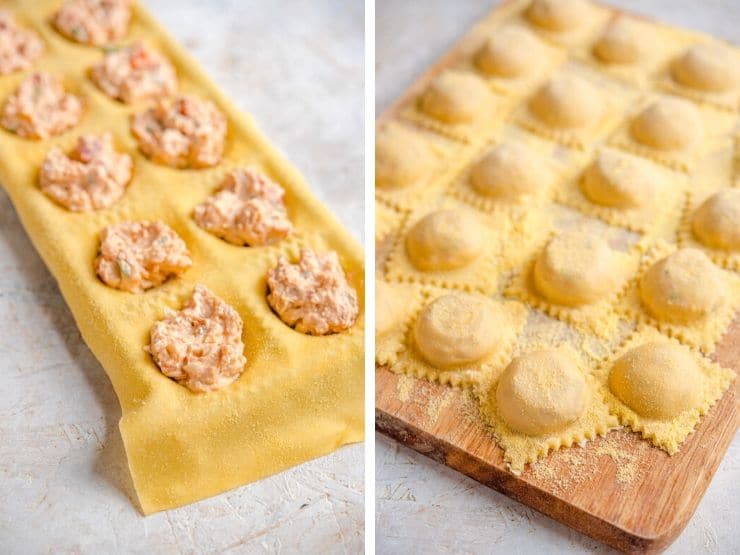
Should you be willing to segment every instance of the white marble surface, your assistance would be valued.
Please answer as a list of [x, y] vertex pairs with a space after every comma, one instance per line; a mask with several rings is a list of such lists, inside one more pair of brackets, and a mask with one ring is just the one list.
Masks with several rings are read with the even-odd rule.
[[[376, 546], [378, 554], [415, 553], [548, 553], [612, 553], [610, 549], [462, 475], [378, 434], [376, 444]], [[378, 115], [479, 18], [496, 3], [489, 0], [406, 0], [402, 1], [376, 0], [376, 107]], [[736, 526], [740, 520], [740, 439], [736, 437], [695, 514], [682, 534], [667, 552], [687, 555], [740, 553], [740, 535]], [[740, 44], [740, 7], [737, 0], [718, 0], [699, 2], [688, 0], [614, 0], [609, 3], [677, 24], [709, 32]]]
[[[101, 554], [130, 553], [223, 553], [295, 552], [359, 553], [363, 547], [363, 445], [353, 445], [273, 477], [193, 505], [143, 518], [129, 499], [134, 496], [117, 423], [121, 412], [105, 373], [84, 344], [54, 282], [33, 249], [4, 193], [0, 192], [0, 438], [0, 548], [2, 554], [82, 553]], [[212, 1], [152, 0], [145, 2], [176, 37], [188, 47], [239, 106], [253, 113], [268, 135], [304, 173], [319, 197], [327, 203], [359, 240], [363, 231], [363, 3], [340, 0]]]

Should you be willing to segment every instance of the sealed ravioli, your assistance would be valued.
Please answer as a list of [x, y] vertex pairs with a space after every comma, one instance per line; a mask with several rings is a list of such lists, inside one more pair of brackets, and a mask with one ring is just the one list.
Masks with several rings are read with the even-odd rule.
[[700, 43], [691, 45], [673, 59], [660, 79], [660, 85], [672, 93], [684, 96], [696, 101], [709, 103], [720, 108], [737, 111], [740, 100], [740, 53], [732, 46], [718, 43]]
[[24, 28], [16, 22], [10, 11], [0, 9], [0, 76], [16, 72], [30, 67], [33, 63], [43, 52], [43, 46], [37, 34], [30, 30]]
[[533, 0], [523, 12], [523, 19], [533, 30], [537, 32], [545, 39], [559, 46], [571, 47], [585, 42], [589, 39], [608, 16], [608, 12], [602, 8], [593, 4], [588, 0]]
[[693, 430], [700, 419], [721, 396], [735, 377], [733, 372], [714, 363], [700, 354], [675, 340], [662, 335], [652, 328], [640, 327], [621, 348], [602, 363], [597, 371], [603, 381], [602, 392], [611, 412], [617, 416], [622, 424], [641, 434], [647, 440], [671, 454], [676, 453], [685, 439]]
[[504, 293], [527, 302], [536, 308], [540, 308], [554, 317], [580, 326], [599, 335], [606, 336], [614, 333], [618, 318], [613, 308], [619, 292], [634, 271], [637, 261], [635, 253], [625, 253], [615, 250], [603, 238], [579, 231], [565, 231], [549, 239], [538, 253], [514, 277]]
[[526, 321], [526, 308], [517, 302], [494, 300], [477, 293], [454, 292], [433, 288], [427, 291], [424, 304], [413, 317], [405, 339], [404, 346], [391, 366], [392, 371], [406, 374], [456, 386], [468, 387], [482, 380], [486, 374], [499, 370], [506, 364], [515, 340]]
[[683, 193], [687, 185], [686, 176], [668, 170], [643, 158], [613, 149], [601, 148], [583, 171], [558, 189], [557, 200], [590, 215], [597, 217], [610, 224], [641, 232], [651, 232], [661, 229], [667, 225], [674, 225], [680, 215], [683, 202]]
[[643, 256], [637, 276], [627, 288], [624, 295], [620, 300], [618, 309], [630, 317], [651, 325], [689, 345], [699, 348], [705, 352], [711, 352], [740, 306], [740, 277], [716, 267], [701, 249], [681, 248], [659, 241], [649, 246]]
[[407, 107], [403, 113], [407, 119], [454, 139], [472, 142], [486, 137], [495, 130], [495, 116], [502, 107], [503, 99], [497, 96], [482, 78], [470, 71], [452, 69], [444, 71], [431, 81], [412, 106]]
[[82, 116], [83, 106], [81, 99], [66, 91], [60, 80], [53, 75], [43, 72], [37, 72], [28, 76], [4, 105], [0, 122], [5, 129], [27, 139], [46, 139], [63, 133], [77, 124]]
[[702, 249], [717, 265], [735, 270], [740, 269], [740, 189], [732, 188], [725, 188], [708, 195], [691, 192], [687, 201], [684, 216], [679, 229], [679, 242], [681, 246]]
[[69, 156], [57, 147], [52, 147], [42, 163], [39, 180], [40, 189], [57, 203], [72, 211], [82, 211], [99, 210], [112, 206], [123, 196], [132, 174], [132, 159], [130, 155], [115, 151], [111, 134], [107, 133], [102, 135], [83, 135], [79, 139], [76, 147]]
[[480, 402], [482, 416], [504, 451], [504, 459], [513, 471], [522, 471], [525, 465], [545, 456], [549, 451], [603, 435], [617, 423], [598, 394], [595, 380], [588, 374], [584, 363], [574, 350], [564, 345], [555, 347], [532, 349], [518, 354], [499, 375], [493, 375], [475, 389]]

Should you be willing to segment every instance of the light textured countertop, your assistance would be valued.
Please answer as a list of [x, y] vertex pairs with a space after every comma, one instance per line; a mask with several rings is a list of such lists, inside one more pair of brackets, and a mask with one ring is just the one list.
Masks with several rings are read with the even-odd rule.
[[[610, 549], [500, 494], [377, 433], [376, 450], [376, 545], [378, 554], [415, 553], [548, 553], [612, 553]], [[473, 24], [496, 3], [489, 0], [406, 0], [402, 1], [376, 0], [376, 108], [378, 115]], [[740, 553], [740, 535], [737, 528], [740, 517], [740, 439], [736, 437], [691, 521], [667, 553], [688, 555]], [[611, 0], [607, 3], [679, 25], [705, 31], [740, 44], [740, 11], [737, 0], [713, 0], [700, 3], [692, 0]]]
[[[118, 428], [120, 409], [105, 372], [85, 346], [56, 285], [32, 247], [6, 195], [0, 189], [0, 438], [0, 553], [25, 555], [46, 553], [141, 554], [298, 552], [359, 553], [363, 545], [363, 445], [354, 445], [259, 482], [180, 509], [143, 518], [129, 499], [134, 495]], [[329, 205], [359, 240], [363, 231], [363, 4], [341, 0], [217, 1], [148, 0], [144, 2], [242, 108], [252, 113], [268, 136], [306, 176], [319, 198]]]

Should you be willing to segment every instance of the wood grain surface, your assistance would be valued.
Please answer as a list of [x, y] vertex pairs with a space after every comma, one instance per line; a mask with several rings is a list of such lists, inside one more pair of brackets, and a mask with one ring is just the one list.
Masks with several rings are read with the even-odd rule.
[[[694, 512], [737, 429], [737, 381], [714, 406], [684, 443], [679, 453], [671, 457], [627, 430], [616, 430], [585, 445], [555, 452], [516, 475], [506, 469], [503, 453], [478, 416], [477, 404], [467, 392], [395, 374], [382, 366], [376, 369], [376, 429], [438, 462], [448, 466], [587, 535], [623, 551], [639, 553], [661, 552], [678, 536]], [[479, 39], [474, 30], [461, 39], [412, 85], [377, 120], [378, 125], [395, 116], [402, 106], [421, 91], [434, 76], [473, 48]], [[740, 371], [740, 320], [738, 316], [727, 331], [712, 358], [727, 367]], [[375, 249], [380, 253], [386, 245], [378, 244]]]

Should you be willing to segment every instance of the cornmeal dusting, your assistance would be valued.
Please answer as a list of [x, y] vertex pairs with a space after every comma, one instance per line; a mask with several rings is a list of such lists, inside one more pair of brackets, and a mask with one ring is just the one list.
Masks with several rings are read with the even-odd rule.
[[5, 10], [0, 10], [0, 75], [5, 75], [28, 68], [43, 53], [43, 46], [37, 34], [18, 25], [10, 12]]
[[235, 169], [227, 175], [217, 192], [195, 208], [194, 218], [200, 227], [233, 244], [256, 246], [272, 244], [292, 234], [293, 227], [288, 217], [284, 203], [284, 189], [264, 175], [252, 169]]
[[218, 390], [234, 382], [243, 372], [246, 362], [242, 337], [243, 322], [237, 311], [202, 285], [196, 285], [193, 295], [181, 311], [168, 310], [164, 319], [156, 323], [151, 331], [150, 345], [146, 348], [163, 374], [198, 393]]
[[74, 151], [68, 156], [58, 147], [53, 147], [45, 158], [40, 171], [40, 186], [42, 191], [58, 203], [71, 211], [86, 211], [103, 209], [113, 205], [122, 197], [131, 178], [132, 159], [128, 154], [115, 152], [112, 137], [108, 132], [102, 135], [82, 135]]
[[66, 0], [54, 17], [53, 23], [58, 32], [71, 40], [79, 43], [93, 45], [102, 45], [119, 39], [125, 35], [128, 29], [131, 16], [131, 0]]
[[160, 221], [130, 221], [107, 226], [102, 230], [100, 251], [95, 261], [95, 270], [100, 279], [108, 286], [134, 293], [139, 293], [161, 284], [169, 278], [181, 274], [193, 264], [184, 241], [168, 226]]
[[268, 294], [267, 299], [272, 308], [286, 324], [294, 328], [299, 332], [311, 335], [323, 335], [340, 332], [349, 329], [354, 323], [359, 313], [359, 307], [357, 293], [348, 283], [336, 251], [319, 254], [307, 248], [301, 248], [299, 264], [292, 264], [284, 257], [280, 258], [276, 267], [270, 270], [267, 275]]
[[45, 139], [62, 133], [76, 125], [81, 117], [83, 106], [79, 98], [65, 91], [61, 82], [54, 76], [48, 73], [36, 72], [25, 79], [17, 90], [6, 102], [0, 122], [4, 128], [24, 138], [35, 139]]
[[140, 149], [149, 157], [155, 161], [167, 165], [180, 168], [192, 167], [197, 168], [217, 165], [221, 159], [224, 147], [227, 126], [225, 117], [212, 102], [189, 95], [181, 95], [173, 101], [162, 100], [156, 106], [134, 116], [132, 123], [132, 131], [139, 143]]
[[113, 98], [128, 103], [146, 99], [158, 100], [171, 95], [177, 90], [177, 78], [174, 68], [163, 56], [141, 41], [138, 41], [131, 46], [110, 52], [99, 62], [91, 68], [91, 77], [93, 81], [104, 93]]

